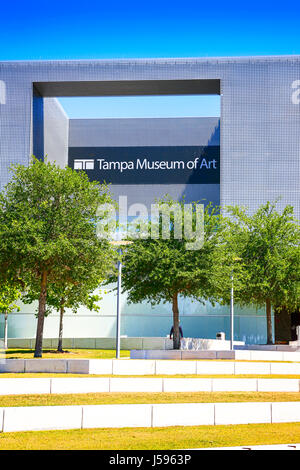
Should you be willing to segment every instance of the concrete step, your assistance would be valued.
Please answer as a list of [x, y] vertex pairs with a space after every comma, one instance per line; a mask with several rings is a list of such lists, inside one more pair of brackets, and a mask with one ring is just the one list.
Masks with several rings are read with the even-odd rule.
[[[233, 360], [172, 360], [137, 359], [133, 360], [127, 359], [18, 359], [2, 359], [0, 362], [0, 373], [60, 373], [110, 375], [125, 375], [129, 376], [150, 375], [261, 375], [300, 375], [300, 362], [276, 362], [242, 361], [238, 362]], [[298, 353], [278, 353], [284, 355]], [[286, 360], [291, 359], [290, 356], [285, 356]]]
[[0, 408], [0, 431], [7, 432], [64, 429], [113, 428], [129, 427], [134, 428], [140, 427], [147, 428], [174, 426], [225, 425], [232, 425], [258, 423], [277, 423], [300, 422], [300, 402], [244, 402], [242, 403], [200, 403], [168, 404], [138, 404], [104, 405], [49, 406], [9, 407]]
[[134, 377], [124, 378], [103, 377], [103, 378], [79, 378], [0, 378], [0, 395], [4, 396], [11, 395], [38, 394], [73, 394], [96, 393], [108, 393], [112, 392], [125, 393], [141, 393], [194, 392], [300, 392], [300, 379], [278, 379], [272, 378], [268, 379], [256, 378], [179, 378], [138, 378]]

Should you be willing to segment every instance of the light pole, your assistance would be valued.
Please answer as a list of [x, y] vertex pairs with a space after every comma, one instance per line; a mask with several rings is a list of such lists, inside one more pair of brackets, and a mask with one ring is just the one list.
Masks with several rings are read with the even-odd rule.
[[[234, 281], [233, 270], [232, 268], [231, 275], [231, 286], [230, 305], [230, 350], [234, 350]], [[234, 261], [240, 261], [243, 259], [241, 258], [234, 258], [233, 262]]]
[[231, 276], [231, 287], [230, 306], [230, 350], [232, 350], [234, 349], [233, 345], [234, 341], [234, 295], [233, 276], [233, 271], [232, 269]]
[[116, 329], [116, 359], [120, 359], [120, 338], [121, 316], [121, 307], [120, 303], [121, 289], [122, 267], [121, 257], [122, 253], [122, 246], [131, 244], [134, 242], [122, 240], [124, 241], [115, 241], [109, 242], [113, 245], [119, 247], [118, 250], [119, 255], [118, 264], [118, 268], [117, 291], [117, 306]]

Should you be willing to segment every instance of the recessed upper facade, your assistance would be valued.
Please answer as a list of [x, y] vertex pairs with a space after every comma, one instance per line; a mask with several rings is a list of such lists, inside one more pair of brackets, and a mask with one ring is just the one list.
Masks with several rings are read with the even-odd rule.
[[48, 155], [49, 159], [67, 161], [69, 130], [69, 119], [57, 106], [54, 96], [87, 96], [173, 94], [208, 94], [219, 93], [221, 97], [220, 140], [220, 204], [244, 204], [254, 209], [262, 202], [281, 197], [280, 205], [292, 204], [299, 219], [300, 214], [299, 181], [300, 171], [300, 56], [281, 56], [276, 57], [211, 58], [118, 60], [40, 61], [0, 62], [0, 134], [1, 186], [9, 180], [9, 166], [13, 163], [27, 163], [31, 154]]

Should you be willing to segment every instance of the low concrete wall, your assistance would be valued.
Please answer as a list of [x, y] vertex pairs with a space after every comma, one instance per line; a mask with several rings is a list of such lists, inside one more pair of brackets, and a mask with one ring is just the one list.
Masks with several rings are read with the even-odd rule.
[[208, 361], [202, 360], [204, 361], [196, 361], [197, 369], [197, 375], [234, 375], [235, 373], [235, 364], [233, 361], [229, 362], [225, 361]]
[[65, 429], [82, 429], [82, 406], [38, 406], [36, 407], [19, 407], [3, 408], [4, 412], [3, 421], [3, 432], [28, 431], [46, 430]]
[[257, 391], [260, 392], [299, 392], [299, 380], [297, 379], [259, 379], [257, 382]]
[[134, 361], [126, 360], [128, 361], [113, 360], [112, 363], [113, 371], [113, 375], [152, 375], [156, 374], [156, 363], [154, 360], [146, 361], [140, 360]]
[[[243, 375], [241, 374], [248, 375], [256, 374], [263, 375], [270, 374], [271, 372], [271, 368], [270, 363], [258, 362], [236, 362], [234, 365], [234, 373], [237, 375]], [[283, 364], [283, 366], [286, 366], [288, 364]], [[288, 369], [284, 367], [286, 371]]]
[[[121, 337], [121, 349], [126, 350], [136, 349], [167, 350], [173, 348], [173, 341], [166, 337]], [[68, 349], [115, 349], [116, 345], [116, 339], [104, 337], [105, 338], [63, 338], [63, 348]], [[33, 349], [35, 346], [35, 338], [8, 338], [8, 348], [13, 349], [13, 348], [22, 349]], [[43, 338], [43, 349], [57, 349], [58, 338]]]
[[[257, 379], [214, 379], [212, 382], [212, 391], [216, 392], [235, 391], [253, 392], [257, 391]], [[299, 386], [298, 389], [299, 391]]]
[[[181, 349], [189, 351], [200, 350], [230, 350], [231, 343], [230, 340], [215, 339], [193, 338], [183, 338], [181, 341]], [[234, 341], [233, 343], [234, 347], [237, 346], [243, 347], [246, 344], [242, 341]]]
[[272, 363], [270, 364], [271, 374], [278, 374], [276, 375], [283, 374], [292, 374], [297, 375], [295, 374], [300, 374], [300, 364], [298, 363]]
[[272, 403], [272, 422], [274, 423], [287, 422], [294, 422], [298, 420], [300, 420], [300, 403], [298, 402], [290, 403], [292, 402], [280, 402], [276, 403]]
[[209, 425], [214, 425], [214, 404], [208, 403], [184, 403], [182, 404], [161, 404], [153, 405], [153, 416], [152, 427], [177, 426], [186, 426]]
[[300, 375], [300, 363], [282, 363], [278, 364], [270, 362], [245, 362], [202, 360], [129, 360], [123, 359], [119, 360], [109, 359], [41, 359], [10, 359], [6, 360], [0, 360], [0, 373], [22, 373], [26, 372], [43, 373], [61, 373], [107, 375], [121, 375], [128, 376], [151, 375], [248, 375]]
[[279, 351], [300, 351], [300, 343], [294, 342], [288, 342], [290, 343], [285, 345], [277, 344], [270, 345], [264, 344], [266, 345], [260, 344], [262, 345], [256, 344], [238, 345], [235, 345], [234, 349], [239, 350], [248, 350]]
[[[69, 394], [92, 393], [106, 393], [110, 392], [110, 378], [59, 378], [55, 379], [49, 379], [50, 383], [50, 393], [55, 394]], [[1, 389], [1, 381], [0, 383], [0, 391]]]
[[[173, 350], [173, 340], [170, 340], [169, 337], [121, 337], [121, 349], [128, 350], [134, 349], [139, 350]], [[63, 338], [63, 348], [78, 349], [115, 349], [116, 345], [116, 339], [106, 337], [102, 338]], [[230, 340], [205, 339], [197, 338], [196, 339], [199, 350], [230, 350]], [[294, 349], [289, 346], [256, 346], [246, 345], [241, 341], [234, 341], [234, 348], [240, 350], [262, 350], [260, 349], [271, 350], [290, 351]], [[35, 346], [35, 338], [8, 338], [8, 348], [16, 348], [33, 349]], [[43, 348], [57, 349], [58, 338], [43, 338]], [[184, 338], [183, 350], [191, 352], [188, 348], [188, 342], [193, 340], [190, 338]]]
[[181, 379], [173, 379], [162, 379], [162, 386], [164, 392], [212, 392], [212, 379], [185, 378]]
[[230, 379], [218, 378], [142, 378], [35, 378], [27, 378], [29, 379], [17, 378], [10, 379], [4, 378], [0, 379], [0, 395], [48, 394], [69, 394], [92, 393], [106, 393], [115, 392], [126, 393], [145, 392], [149, 393], [176, 392], [229, 392], [233, 391], [260, 392], [300, 392], [300, 379], [244, 379], [234, 378]]
[[[258, 423], [272, 423], [272, 404], [270, 403], [246, 402], [248, 403], [219, 403], [215, 404], [215, 425], [226, 425]], [[295, 420], [300, 419], [300, 414]]]
[[257, 423], [300, 422], [300, 402], [279, 402], [275, 403], [265, 402], [245, 403], [190, 403], [184, 404], [110, 405], [57, 406], [0, 408], [0, 431], [7, 432], [43, 430], [66, 429], [107, 428], [138, 427], [191, 426], [204, 425], [231, 425]]
[[[166, 337], [121, 337], [121, 349], [128, 350], [134, 349], [137, 350], [173, 350], [173, 341]], [[104, 338], [63, 338], [63, 348], [68, 349], [115, 349], [116, 345], [115, 338], [102, 337]], [[242, 342], [234, 341], [234, 349], [238, 351], [259, 351], [280, 352], [291, 352], [298, 351], [300, 356], [300, 346], [298, 343], [287, 345], [246, 345]], [[226, 340], [206, 339], [196, 338], [201, 344], [200, 351], [220, 350], [226, 351], [230, 349], [230, 341]], [[35, 338], [8, 338], [8, 348], [31, 349], [35, 348]], [[43, 338], [43, 347], [46, 349], [57, 349], [58, 338]], [[193, 351], [185, 349], [188, 353], [192, 353]]]
[[47, 378], [0, 378], [0, 395], [35, 394], [47, 394], [51, 393], [51, 380]]
[[41, 371], [41, 370], [45, 373], [67, 373], [67, 361], [58, 359], [25, 359], [24, 362], [25, 369], [25, 373], [37, 373]]
[[112, 378], [110, 381], [110, 392], [133, 392], [131, 393], [140, 392], [147, 392], [151, 393], [156, 392], [163, 392], [164, 390], [163, 383], [163, 379], [151, 378], [132, 378], [128, 379]]
[[173, 359], [225, 359], [239, 360], [256, 361], [300, 361], [300, 352], [294, 351], [287, 351], [249, 350], [236, 350], [232, 351], [224, 350], [225, 351], [217, 350], [211, 350], [203, 351], [199, 350], [195, 351], [181, 350], [131, 350], [130, 355], [130, 359], [160, 359], [164, 360]]
[[83, 406], [83, 413], [82, 428], [107, 428], [130, 427], [152, 427], [152, 405], [143, 405], [139, 404], [137, 405], [97, 405]]
[[197, 372], [197, 365], [196, 361], [162, 361], [158, 360], [157, 362], [156, 360], [156, 374], [159, 375], [164, 375], [169, 374], [167, 375], [186, 374], [196, 374]]

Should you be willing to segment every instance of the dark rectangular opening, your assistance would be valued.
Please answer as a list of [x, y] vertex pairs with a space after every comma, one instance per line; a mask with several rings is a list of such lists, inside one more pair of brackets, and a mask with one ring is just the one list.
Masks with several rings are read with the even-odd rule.
[[109, 96], [144, 95], [159, 95], [206, 94], [220, 94], [220, 79], [193, 79], [191, 80], [141, 80], [133, 81], [129, 80], [119, 81], [85, 81], [37, 82], [33, 84], [41, 96], [47, 97], [88, 96]]

